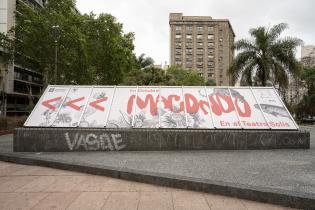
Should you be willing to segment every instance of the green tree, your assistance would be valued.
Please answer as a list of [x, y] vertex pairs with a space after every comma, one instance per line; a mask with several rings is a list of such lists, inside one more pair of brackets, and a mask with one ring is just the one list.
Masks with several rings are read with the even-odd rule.
[[137, 68], [141, 69], [145, 69], [153, 66], [154, 62], [154, 60], [150, 57], [145, 57], [145, 54], [141, 54], [137, 59]]
[[296, 47], [300, 45], [303, 42], [299, 39], [291, 37], [287, 37], [281, 38], [281, 33], [289, 26], [283, 22], [270, 28], [262, 27], [251, 29], [249, 32], [252, 37], [252, 40], [242, 39], [235, 43], [235, 49], [240, 51], [238, 55], [237, 55], [227, 73], [230, 74], [235, 82], [240, 79], [242, 85], [259, 85], [266, 86], [268, 81], [275, 85], [279, 85], [280, 88], [286, 88], [288, 85], [288, 74], [295, 76], [299, 74], [301, 67], [295, 56]]
[[307, 90], [306, 94], [298, 105], [297, 111], [298, 113], [299, 114], [304, 116], [307, 115], [315, 116], [315, 67], [308, 67], [303, 70], [301, 77], [301, 78], [304, 82]]
[[[122, 80], [124, 74], [130, 70], [130, 66], [134, 64], [133, 45], [134, 35], [131, 33], [124, 34], [123, 30], [123, 26], [112, 16], [108, 14], [101, 14], [97, 16], [93, 14], [86, 14], [82, 15], [75, 9], [75, 0], [52, 0], [47, 2], [44, 8], [32, 8], [22, 3], [17, 5], [17, 23], [15, 28], [16, 40], [15, 46], [16, 54], [15, 59], [25, 67], [30, 67], [43, 73], [45, 80], [47, 84], [53, 83], [54, 79], [55, 45], [55, 41], [57, 37], [58, 57], [58, 61], [57, 84], [119, 84]], [[53, 30], [55, 25], [59, 25], [59, 31]], [[54, 36], [54, 32], [58, 32], [58, 36]]]
[[165, 85], [174, 86], [183, 86], [181, 85], [190, 86], [201, 86], [206, 84], [203, 77], [200, 76], [196, 71], [183, 69], [183, 68], [175, 66], [171, 66], [171, 67], [167, 69], [165, 77]]
[[152, 67], [148, 67], [145, 69], [135, 69], [132, 71], [127, 75], [126, 75], [122, 84], [125, 85], [164, 85], [165, 81], [165, 75], [164, 70], [151, 66]]

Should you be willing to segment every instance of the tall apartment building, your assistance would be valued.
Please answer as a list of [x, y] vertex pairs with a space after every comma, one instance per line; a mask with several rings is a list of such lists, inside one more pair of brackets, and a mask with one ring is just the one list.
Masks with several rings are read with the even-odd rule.
[[169, 19], [170, 29], [170, 64], [181, 66], [187, 69], [195, 70], [207, 80], [214, 80], [217, 85], [230, 85], [230, 79], [227, 74], [227, 70], [232, 62], [234, 57], [234, 51], [233, 47], [235, 35], [228, 19], [212, 19], [212, 17], [206, 16], [185, 16], [181, 13], [170, 13]]
[[315, 66], [315, 46], [313, 45], [308, 45], [306, 46], [302, 46], [301, 53], [301, 61], [304, 67], [305, 66]]
[[[0, 63], [1, 70], [0, 75], [0, 103], [1, 111], [0, 115], [5, 116], [9, 116], [24, 115], [29, 113], [28, 107], [30, 103], [30, 94], [33, 99], [37, 100], [43, 88], [43, 79], [42, 75], [35, 70], [24, 67], [19, 64], [17, 56], [11, 65], [6, 66]], [[17, 4], [27, 4], [32, 7], [43, 7], [45, 0], [0, 0], [0, 32], [5, 34], [14, 26], [15, 20], [15, 13]], [[5, 53], [5, 49], [0, 49], [0, 56]]]

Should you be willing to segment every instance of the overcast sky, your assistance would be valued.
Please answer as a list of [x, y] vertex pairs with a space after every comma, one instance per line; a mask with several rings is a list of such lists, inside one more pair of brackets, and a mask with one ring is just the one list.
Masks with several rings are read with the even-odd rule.
[[[77, 8], [83, 13], [88, 13], [92, 11], [97, 14], [102, 13], [108, 13], [116, 17], [119, 22], [123, 24], [125, 32], [135, 32], [135, 51], [137, 55], [143, 53], [153, 58], [156, 64], [160, 64], [165, 62], [169, 63], [169, 13], [174, 12], [180, 12], [188, 16], [211, 16], [214, 18], [229, 19], [236, 35], [236, 40], [242, 38], [248, 38], [248, 29], [258, 26], [270, 26], [282, 22], [289, 23], [289, 28], [284, 35], [297, 37], [303, 40], [305, 45], [315, 44], [315, 0], [221, 0], [124, 0], [77, 0]], [[297, 57], [300, 57], [300, 49], [297, 53]]]

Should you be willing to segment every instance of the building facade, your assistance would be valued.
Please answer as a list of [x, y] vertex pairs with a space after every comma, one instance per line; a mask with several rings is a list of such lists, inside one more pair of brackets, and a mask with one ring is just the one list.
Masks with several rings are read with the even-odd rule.
[[170, 13], [169, 21], [170, 27], [170, 65], [176, 65], [181, 66], [186, 69], [196, 70], [197, 72], [207, 80], [214, 80], [218, 86], [226, 85], [230, 85], [231, 81], [227, 73], [227, 71], [233, 60], [234, 56], [234, 51], [233, 47], [235, 35], [228, 19], [212, 19], [212, 17], [206, 16], [185, 16], [181, 13]]
[[[39, 99], [39, 95], [42, 91], [43, 87], [43, 76], [34, 69], [26, 68], [20, 65], [16, 59], [12, 63], [8, 65], [0, 64], [1, 68], [0, 77], [0, 85], [1, 97], [0, 101], [1, 111], [0, 116], [7, 116], [26, 115], [30, 112], [29, 105], [33, 102]], [[15, 17], [16, 5], [21, 3], [26, 4], [32, 7], [43, 7], [45, 1], [41, 0], [1, 0], [0, 7], [0, 32], [6, 34], [14, 25], [15, 21]], [[5, 53], [5, 49], [0, 49], [0, 54]]]
[[303, 65], [303, 66], [308, 67], [310, 67], [315, 66], [315, 46], [313, 45], [308, 45], [306, 46], [302, 46], [301, 53], [301, 61]]

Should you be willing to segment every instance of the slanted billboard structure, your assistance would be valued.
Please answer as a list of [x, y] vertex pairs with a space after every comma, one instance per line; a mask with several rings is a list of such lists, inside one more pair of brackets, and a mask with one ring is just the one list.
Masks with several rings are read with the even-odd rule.
[[170, 128], [185, 129], [189, 128], [194, 129], [235, 129], [298, 130], [299, 128], [290, 114], [276, 91], [273, 87], [203, 87], [189, 86], [179, 87], [153, 86], [154, 87], [143, 86], [48, 86], [41, 98], [25, 123], [24, 127], [56, 127], [69, 128], [73, 127], [102, 128]]

